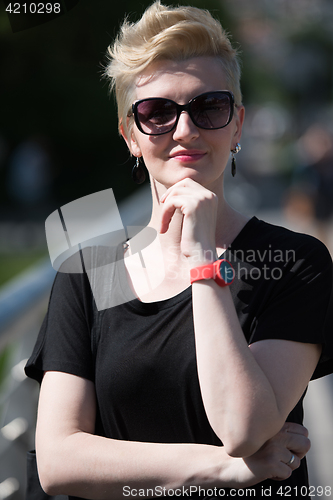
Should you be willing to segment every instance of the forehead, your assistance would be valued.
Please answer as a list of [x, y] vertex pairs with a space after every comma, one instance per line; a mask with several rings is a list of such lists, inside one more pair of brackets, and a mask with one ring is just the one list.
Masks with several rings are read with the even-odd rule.
[[141, 99], [151, 97], [164, 97], [173, 99], [180, 103], [182, 100], [186, 101], [199, 94], [207, 91], [222, 90], [227, 90], [225, 74], [221, 63], [217, 58], [211, 57], [198, 57], [182, 61], [160, 61], [152, 64], [136, 79], [135, 94], [135, 99]]

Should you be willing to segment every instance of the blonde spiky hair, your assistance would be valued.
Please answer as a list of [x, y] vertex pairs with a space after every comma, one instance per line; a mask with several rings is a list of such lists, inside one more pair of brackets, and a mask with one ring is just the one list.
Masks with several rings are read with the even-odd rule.
[[242, 100], [240, 85], [240, 67], [237, 50], [233, 48], [227, 34], [218, 21], [214, 19], [208, 11], [193, 7], [186, 6], [172, 7], [164, 6], [157, 0], [145, 11], [139, 22], [131, 23], [125, 18], [118, 35], [113, 44], [108, 47], [108, 57], [109, 61], [105, 69], [105, 75], [110, 81], [110, 90], [115, 90], [118, 110], [119, 125], [123, 125], [127, 138], [133, 123], [133, 118], [127, 119], [132, 103], [135, 98], [135, 84], [139, 75], [143, 73], [150, 64], [163, 60], [181, 61], [195, 57], [206, 56], [212, 56], [219, 59], [225, 72], [226, 80], [229, 89], [234, 93], [236, 105], [240, 105]]

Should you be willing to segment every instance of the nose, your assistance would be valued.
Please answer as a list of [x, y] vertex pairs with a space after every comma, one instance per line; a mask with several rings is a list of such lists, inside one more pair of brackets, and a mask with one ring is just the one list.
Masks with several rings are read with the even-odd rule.
[[174, 140], [182, 142], [188, 142], [198, 137], [200, 132], [194, 123], [189, 115], [186, 111], [182, 111], [180, 115], [175, 129], [173, 135]]

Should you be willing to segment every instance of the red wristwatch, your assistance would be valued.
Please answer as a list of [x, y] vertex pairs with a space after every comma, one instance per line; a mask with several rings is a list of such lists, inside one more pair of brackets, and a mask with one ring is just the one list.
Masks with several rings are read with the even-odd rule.
[[235, 272], [230, 262], [225, 259], [221, 259], [212, 263], [197, 267], [190, 270], [190, 274], [191, 284], [197, 281], [204, 280], [213, 279], [218, 285], [222, 287], [229, 286], [234, 280]]

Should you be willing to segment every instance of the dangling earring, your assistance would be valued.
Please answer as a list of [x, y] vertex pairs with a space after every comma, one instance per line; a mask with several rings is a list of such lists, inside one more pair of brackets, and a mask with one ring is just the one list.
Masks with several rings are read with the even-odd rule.
[[236, 174], [236, 163], [235, 156], [241, 149], [241, 145], [238, 143], [236, 143], [235, 149], [231, 150], [232, 156], [231, 169], [231, 171], [233, 178]]
[[138, 156], [136, 159], [136, 163], [133, 168], [132, 171], [132, 177], [133, 181], [137, 184], [141, 184], [145, 181], [146, 177], [142, 162], [139, 160], [141, 160]]

